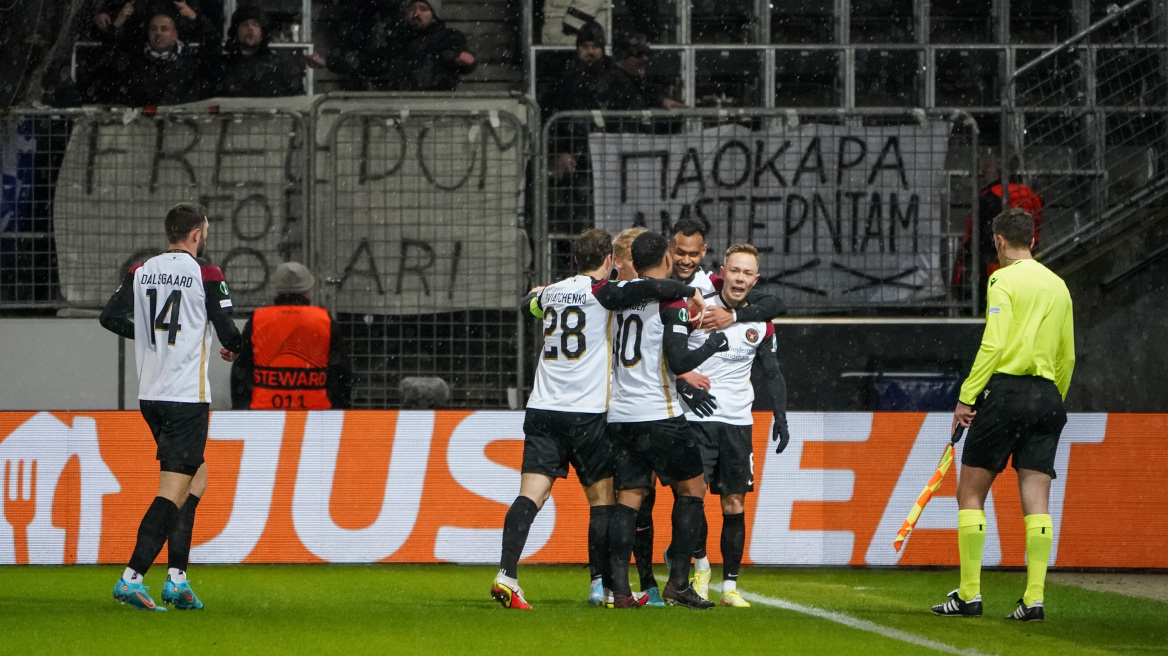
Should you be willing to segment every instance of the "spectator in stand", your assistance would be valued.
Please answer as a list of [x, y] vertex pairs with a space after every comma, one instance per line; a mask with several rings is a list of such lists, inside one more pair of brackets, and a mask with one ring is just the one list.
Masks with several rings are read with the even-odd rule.
[[175, 22], [177, 30], [193, 42], [205, 43], [218, 42], [218, 32], [221, 22], [215, 19], [213, 8], [202, 12], [198, 0], [99, 0], [94, 18], [95, 36], [101, 40], [136, 43], [147, 35], [149, 21], [158, 14], [168, 14]]
[[441, 7], [440, 0], [405, 0], [401, 5], [401, 26], [391, 34], [383, 46], [367, 46], [346, 56], [333, 55], [327, 58], [312, 54], [307, 59], [309, 65], [318, 68], [325, 67], [348, 78], [346, 86], [372, 90], [413, 91], [451, 91], [457, 88], [461, 76], [471, 72], [476, 66], [475, 56], [468, 50], [466, 37], [460, 31], [447, 27], [438, 15]]
[[[979, 161], [979, 176], [984, 185], [980, 191], [978, 211], [979, 229], [978, 237], [979, 283], [984, 285], [989, 276], [999, 268], [992, 226], [993, 219], [1008, 208], [1018, 208], [1026, 211], [1034, 219], [1034, 240], [1032, 251], [1037, 253], [1039, 249], [1039, 239], [1043, 210], [1043, 198], [1022, 182], [1010, 182], [1008, 186], [1008, 207], [1004, 206], [1001, 177], [1003, 160], [1000, 151], [991, 148], [984, 152]], [[959, 257], [954, 268], [953, 285], [961, 291], [963, 297], [969, 298], [972, 277], [969, 273], [972, 261], [973, 217], [967, 220]], [[1011, 170], [1018, 171], [1017, 158], [1010, 158]]]
[[[607, 42], [603, 28], [593, 20], [584, 24], [577, 33], [575, 57], [568, 62], [559, 78], [552, 83], [541, 97], [539, 103], [545, 121], [555, 114], [564, 111], [603, 109], [601, 86], [606, 82], [614, 66], [612, 60], [603, 52]], [[566, 122], [560, 121], [553, 126], [550, 141], [554, 169], [558, 174], [565, 175], [575, 172], [587, 146], [588, 124], [577, 121]]]
[[173, 18], [166, 14], [157, 14], [150, 19], [146, 43], [131, 47], [113, 49], [92, 74], [92, 79], [81, 85], [82, 97], [89, 102], [135, 106], [169, 105], [190, 102], [207, 97], [207, 76], [203, 57], [190, 51], [180, 38]]
[[269, 44], [264, 13], [253, 5], [238, 8], [233, 14], [227, 41], [219, 62], [216, 84], [216, 95], [227, 97], [275, 97], [300, 95], [304, 93], [301, 67], [294, 56], [272, 49]]
[[671, 99], [660, 89], [648, 81], [647, 75], [651, 61], [651, 49], [647, 40], [643, 35], [635, 34], [622, 39], [618, 39], [614, 47], [615, 64], [606, 72], [607, 84], [602, 85], [601, 101], [604, 108], [612, 110], [629, 110], [672, 109], [685, 107], [684, 103]]

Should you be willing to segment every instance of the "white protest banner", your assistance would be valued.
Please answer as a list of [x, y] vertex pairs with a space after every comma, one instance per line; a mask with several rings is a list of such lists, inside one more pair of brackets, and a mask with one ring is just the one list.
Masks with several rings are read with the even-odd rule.
[[[520, 123], [486, 111], [462, 116], [441, 117], [431, 112], [402, 116], [361, 114], [342, 118], [336, 129], [336, 205], [318, 206], [318, 214], [332, 223], [335, 242], [324, 246], [324, 259], [337, 283], [335, 308], [340, 311], [391, 314], [424, 314], [476, 308], [513, 308], [527, 246], [519, 225], [523, 174], [523, 140]], [[333, 201], [322, 194], [321, 204]]]
[[305, 139], [303, 124], [290, 115], [217, 116], [206, 113], [148, 117], [129, 110], [124, 114], [98, 113], [75, 120], [59, 174], [53, 206], [53, 217], [62, 291], [67, 301], [101, 306], [115, 290], [128, 266], [166, 250], [167, 243], [163, 220], [169, 208], [179, 201], [197, 202], [207, 207], [210, 224], [205, 257], [224, 271], [236, 306], [267, 305], [275, 294], [268, 283], [271, 271], [284, 260], [301, 259], [304, 227], [302, 151]]
[[760, 284], [798, 305], [855, 305], [936, 297], [944, 293], [940, 259], [941, 221], [946, 182], [944, 172], [950, 127], [946, 122], [934, 122], [921, 125], [859, 127], [811, 123], [753, 131], [741, 125], [725, 125], [692, 133], [667, 135], [593, 133], [590, 138], [596, 225], [613, 233], [636, 224], [667, 231], [683, 217], [705, 222], [709, 249], [707, 265], [717, 266], [727, 245], [751, 241], [763, 253]]
[[[521, 206], [523, 141], [519, 124], [477, 106], [461, 112], [458, 101], [448, 103], [449, 119], [406, 118], [403, 110], [380, 108], [386, 118], [355, 117], [339, 126], [337, 154], [318, 141], [316, 203], [307, 208], [304, 151], [310, 118], [298, 119], [312, 108], [312, 97], [284, 100], [280, 110], [249, 110], [246, 102], [215, 100], [179, 113], [149, 117], [135, 111], [91, 113], [75, 120], [60, 170], [53, 211], [62, 293], [69, 302], [100, 306], [109, 298], [129, 265], [163, 251], [167, 247], [162, 221], [168, 208], [180, 200], [205, 204], [212, 224], [205, 256], [224, 271], [237, 307], [269, 305], [275, 294], [269, 279], [279, 262], [304, 259], [318, 276], [318, 290], [335, 292], [335, 311], [377, 314], [415, 314], [513, 306], [524, 256], [518, 218]], [[221, 104], [218, 115], [206, 111], [210, 104]], [[334, 206], [331, 184], [339, 185]], [[339, 113], [351, 108], [335, 101]]]

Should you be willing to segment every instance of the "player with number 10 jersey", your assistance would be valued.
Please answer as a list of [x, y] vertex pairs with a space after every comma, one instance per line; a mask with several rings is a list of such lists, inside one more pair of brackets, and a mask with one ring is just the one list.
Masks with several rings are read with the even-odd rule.
[[659, 300], [694, 299], [695, 307], [705, 307], [698, 290], [673, 280], [655, 280], [623, 284], [607, 280], [612, 267], [612, 238], [603, 230], [589, 229], [580, 234], [573, 243], [573, 255], [580, 274], [537, 290], [524, 299], [524, 309], [543, 320], [544, 342], [524, 422], [525, 439], [520, 493], [506, 515], [499, 572], [492, 586], [492, 596], [507, 608], [530, 609], [518, 585], [517, 566], [532, 522], [549, 495], [555, 478], [566, 478], [570, 462], [584, 488], [591, 508], [589, 530], [589, 559], [594, 581], [591, 603], [603, 603], [603, 588], [612, 588], [606, 573], [607, 528], [614, 502], [612, 483], [612, 449], [605, 432], [613, 350], [611, 338], [612, 312]]

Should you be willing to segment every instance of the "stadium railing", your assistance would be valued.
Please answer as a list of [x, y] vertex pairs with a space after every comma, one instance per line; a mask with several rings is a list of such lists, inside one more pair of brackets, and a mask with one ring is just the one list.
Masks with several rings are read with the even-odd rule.
[[884, 310], [954, 316], [977, 314], [979, 281], [958, 289], [950, 283], [968, 216], [977, 208], [976, 165], [979, 131], [973, 118], [965, 112], [900, 109], [761, 109], [622, 112], [594, 111], [557, 113], [544, 124], [537, 181], [539, 219], [537, 277], [545, 282], [573, 274], [569, 247], [572, 236], [587, 227], [601, 227], [613, 234], [632, 226], [665, 231], [685, 217], [705, 223], [710, 262], [715, 272], [723, 250], [733, 242], [752, 241], [763, 253], [761, 286], [781, 296], [798, 313]]
[[1163, 2], [1135, 0], [1120, 7], [1112, 4], [1105, 16], [1071, 38], [1024, 63], [1008, 79], [1003, 101], [1002, 151], [1014, 156], [1012, 165], [1004, 167], [1003, 177], [1012, 183], [1025, 183], [1045, 199], [1040, 246], [1042, 259], [1054, 263], [1153, 215], [1168, 191], [1168, 22]]

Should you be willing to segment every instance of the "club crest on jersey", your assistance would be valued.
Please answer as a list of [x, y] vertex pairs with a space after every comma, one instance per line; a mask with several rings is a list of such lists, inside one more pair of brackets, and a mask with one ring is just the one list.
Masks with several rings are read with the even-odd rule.
[[757, 330], [753, 328], [751, 328], [746, 331], [745, 336], [748, 342], [752, 344], [756, 343], [759, 338], [759, 334]]

